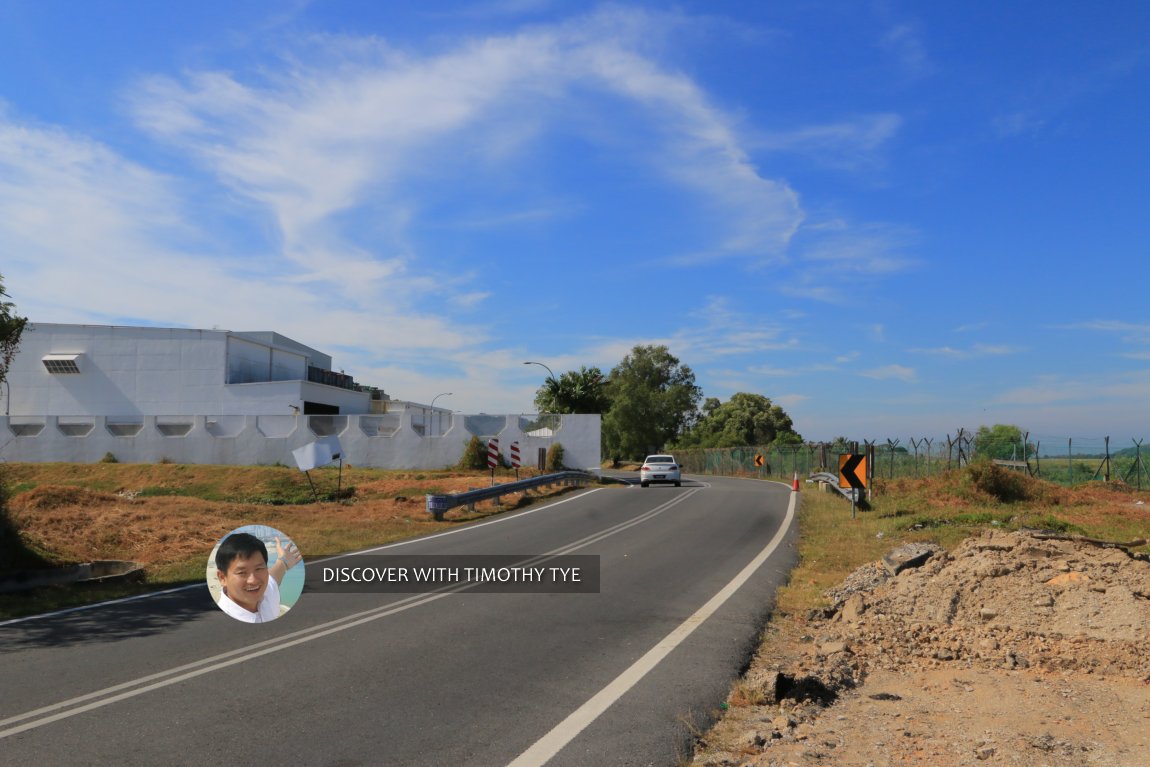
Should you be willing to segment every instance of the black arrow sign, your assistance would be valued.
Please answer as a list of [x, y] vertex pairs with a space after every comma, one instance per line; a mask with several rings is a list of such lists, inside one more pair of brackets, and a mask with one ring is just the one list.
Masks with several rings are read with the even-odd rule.
[[865, 454], [848, 454], [840, 457], [840, 486], [847, 485], [853, 489], [862, 490], [866, 488], [865, 476], [860, 478], [858, 471], [860, 464], [864, 466], [865, 473]]

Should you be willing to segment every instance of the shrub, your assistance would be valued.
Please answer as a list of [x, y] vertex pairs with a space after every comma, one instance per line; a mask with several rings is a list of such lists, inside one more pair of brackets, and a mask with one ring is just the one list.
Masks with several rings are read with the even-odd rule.
[[561, 443], [557, 442], [548, 447], [546, 462], [546, 469], [552, 472], [564, 470], [563, 458], [564, 460], [564, 449]]
[[1041, 493], [1036, 491], [1030, 478], [1016, 471], [1006, 469], [987, 460], [977, 461], [969, 465], [968, 472], [971, 481], [976, 489], [1000, 502], [1011, 503], [1033, 499]]
[[119, 462], [116, 456], [112, 452], [108, 451], [104, 455], [100, 460], [101, 463], [117, 463]]
[[464, 449], [464, 452], [456, 466], [457, 470], [481, 470], [488, 468], [487, 459], [487, 445], [477, 436], [472, 436]]

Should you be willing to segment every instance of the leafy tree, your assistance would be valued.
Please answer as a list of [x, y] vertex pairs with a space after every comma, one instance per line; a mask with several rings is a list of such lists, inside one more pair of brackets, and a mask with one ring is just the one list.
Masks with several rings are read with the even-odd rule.
[[578, 414], [604, 413], [610, 405], [607, 393], [607, 381], [599, 367], [581, 366], [580, 371], [566, 371], [557, 378], [549, 376], [537, 392], [534, 402], [539, 413]]
[[843, 436], [838, 436], [828, 444], [828, 451], [833, 454], [850, 453], [852, 441]]
[[[980, 426], [975, 435], [973, 443], [975, 456], [993, 459], [1008, 459], [1023, 460], [1025, 456], [1022, 451], [1023, 443], [1022, 431], [1018, 426], [1001, 424], [996, 424], [992, 426]], [[1029, 446], [1028, 450], [1033, 450], [1033, 446]]]
[[27, 319], [14, 314], [15, 304], [2, 300], [9, 297], [5, 291], [2, 276], [0, 276], [0, 382], [5, 380], [9, 367], [18, 349], [22, 333], [27, 323]]
[[[18, 528], [10, 517], [7, 504], [9, 496], [7, 477], [0, 466], [0, 572], [6, 568], [29, 567], [42, 567], [45, 563], [41, 557], [28, 549], [21, 538]], [[15, 304], [2, 300], [9, 297], [4, 288], [2, 275], [0, 277], [0, 383], [5, 380], [10, 364], [17, 351], [22, 333], [27, 323], [27, 319], [14, 314]], [[8, 396], [7, 389], [4, 396]]]
[[726, 403], [722, 403], [716, 398], [707, 398], [702, 407], [702, 416], [691, 430], [676, 443], [681, 447], [730, 447], [801, 443], [803, 439], [794, 431], [792, 419], [779, 405], [772, 404], [771, 400], [763, 395], [741, 392], [735, 394]]
[[610, 373], [606, 387], [611, 406], [604, 415], [602, 429], [604, 453], [615, 458], [641, 458], [650, 451], [660, 449], [684, 433], [693, 423], [698, 414], [697, 407], [703, 393], [695, 383], [695, 375], [688, 366], [684, 365], [662, 345], [637, 345]]

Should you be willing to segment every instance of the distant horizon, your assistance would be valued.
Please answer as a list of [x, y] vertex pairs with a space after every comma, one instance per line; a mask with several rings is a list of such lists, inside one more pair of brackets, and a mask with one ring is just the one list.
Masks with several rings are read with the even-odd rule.
[[356, 5], [285, 1], [101, 4], [40, 0], [0, 6], [0, 275], [18, 314], [41, 323], [271, 330], [330, 355], [336, 368], [396, 398], [468, 412], [530, 413], [545, 365], [558, 374], [587, 364], [608, 372], [636, 345], [661, 344], [693, 370], [706, 398], [756, 392], [784, 408], [805, 440], [941, 434], [1005, 423], [1060, 440], [1150, 435], [1150, 313], [1145, 308], [1150, 161], [1150, 7], [1130, 0], [1101, 5], [1017, 3], [987, 12], [971, 5], [700, 2], [503, 0], [421, 6], [390, 1]]

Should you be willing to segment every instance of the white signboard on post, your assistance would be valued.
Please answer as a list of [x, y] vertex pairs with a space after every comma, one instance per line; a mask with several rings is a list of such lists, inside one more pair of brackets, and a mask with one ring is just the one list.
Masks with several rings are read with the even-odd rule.
[[343, 452], [337, 436], [330, 436], [321, 438], [309, 444], [291, 451], [300, 470], [305, 472], [330, 463], [341, 458]]

